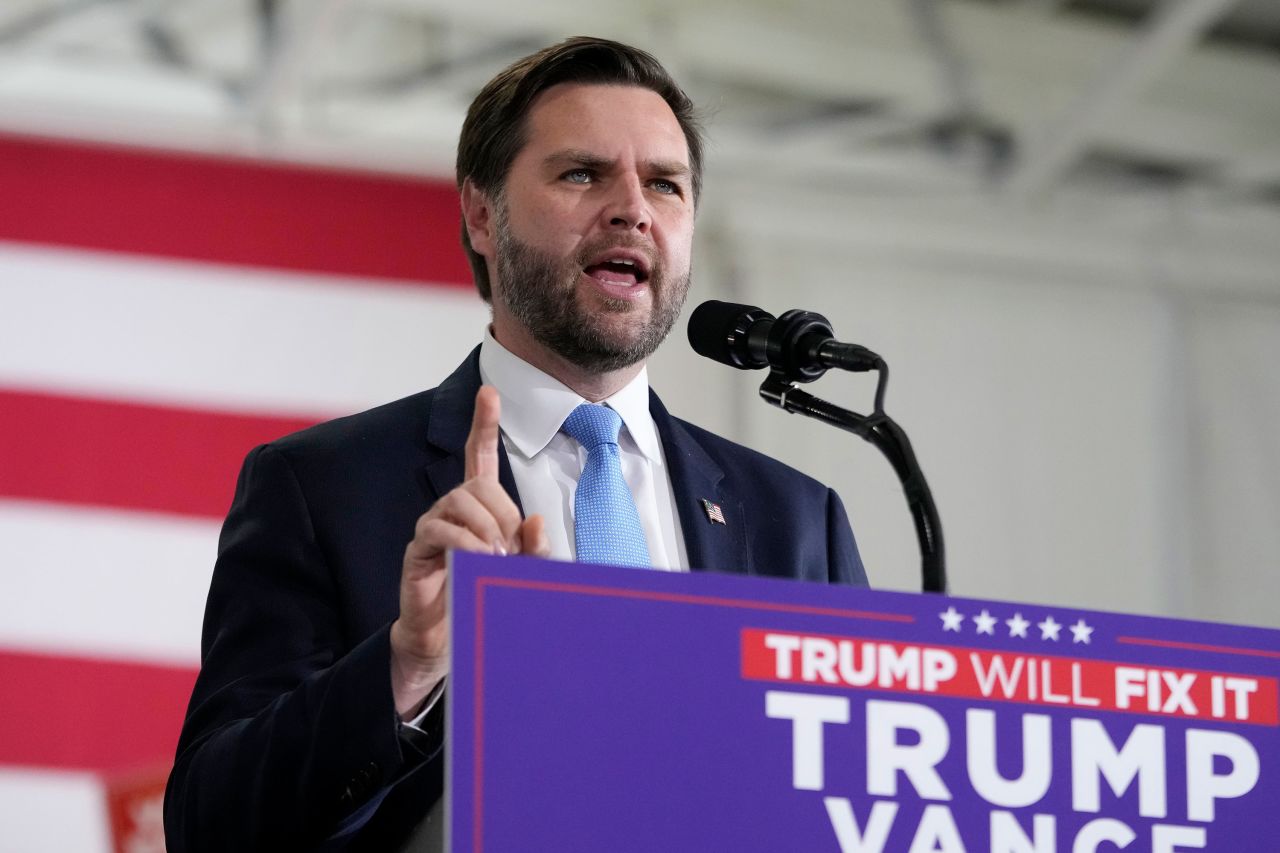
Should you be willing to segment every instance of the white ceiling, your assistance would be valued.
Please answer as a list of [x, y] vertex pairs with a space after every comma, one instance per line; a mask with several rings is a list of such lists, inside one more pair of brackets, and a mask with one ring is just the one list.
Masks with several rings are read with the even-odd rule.
[[0, 5], [0, 128], [447, 175], [465, 107], [480, 85], [505, 63], [563, 35], [591, 32], [646, 46], [664, 60], [708, 113], [714, 168], [741, 179], [756, 176], [818, 186], [877, 185], [895, 193], [997, 191], [1032, 197], [1091, 182], [1141, 187], [1192, 184], [1236, 197], [1280, 199], [1280, 5], [1271, 0], [740, 0], [545, 0], [525, 4], [509, 0], [4, 0]]

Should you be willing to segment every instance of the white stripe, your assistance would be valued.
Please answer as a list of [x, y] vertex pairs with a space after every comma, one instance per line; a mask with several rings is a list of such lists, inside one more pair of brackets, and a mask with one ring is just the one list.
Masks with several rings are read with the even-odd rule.
[[0, 541], [3, 545], [3, 570], [0, 574], [0, 646], [50, 652], [126, 658], [193, 666], [198, 664], [200, 630], [220, 524], [149, 513], [77, 508], [52, 504], [0, 500]]
[[489, 313], [474, 291], [453, 287], [401, 284], [40, 247], [0, 242], [0, 383], [14, 387], [267, 413], [315, 415], [345, 414], [437, 385], [479, 341]]
[[16, 853], [109, 853], [113, 849], [104, 787], [96, 775], [82, 772], [44, 771], [0, 766], [0, 850]]

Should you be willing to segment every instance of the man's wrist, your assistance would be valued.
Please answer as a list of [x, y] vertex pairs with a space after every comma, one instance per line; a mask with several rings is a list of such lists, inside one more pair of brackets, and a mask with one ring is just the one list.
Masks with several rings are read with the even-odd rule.
[[420, 715], [424, 709], [430, 696], [442, 686], [443, 681], [449, 670], [449, 657], [447, 653], [437, 656], [420, 656], [403, 653], [396, 633], [402, 628], [398, 620], [391, 627], [391, 677], [393, 697], [396, 711], [402, 720], [410, 720]]
[[407, 760], [412, 761], [426, 760], [435, 756], [443, 746], [445, 723], [444, 717], [445, 707], [444, 694], [447, 679], [441, 681], [429, 694], [417, 716], [408, 720], [400, 720], [398, 727], [398, 736]]
[[426, 730], [426, 723], [442, 700], [447, 680], [447, 677], [436, 684], [431, 690], [413, 715], [402, 718], [402, 725], [421, 731]]

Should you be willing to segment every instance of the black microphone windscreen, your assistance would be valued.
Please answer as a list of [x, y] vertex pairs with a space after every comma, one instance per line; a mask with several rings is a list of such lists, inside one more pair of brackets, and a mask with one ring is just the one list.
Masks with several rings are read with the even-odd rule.
[[763, 320], [773, 320], [772, 316], [757, 307], [714, 300], [708, 300], [697, 307], [691, 315], [688, 324], [688, 336], [691, 346], [698, 354], [730, 366], [747, 369], [763, 366], [763, 362], [756, 365], [747, 348], [746, 335], [754, 323]]

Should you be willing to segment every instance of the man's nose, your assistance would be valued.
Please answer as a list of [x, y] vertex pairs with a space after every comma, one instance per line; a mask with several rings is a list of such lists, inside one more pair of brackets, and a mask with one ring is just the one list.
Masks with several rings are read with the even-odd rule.
[[612, 229], [635, 230], [646, 234], [652, 225], [652, 212], [641, 181], [637, 175], [630, 175], [616, 182], [606, 203], [604, 214], [608, 227]]

